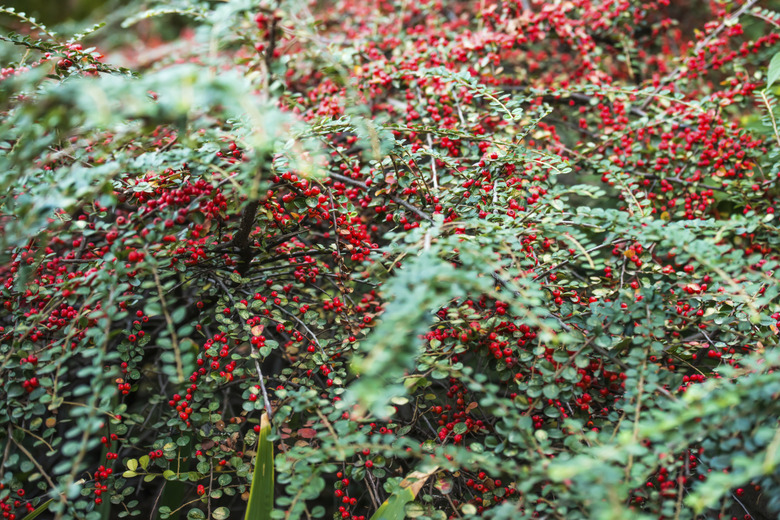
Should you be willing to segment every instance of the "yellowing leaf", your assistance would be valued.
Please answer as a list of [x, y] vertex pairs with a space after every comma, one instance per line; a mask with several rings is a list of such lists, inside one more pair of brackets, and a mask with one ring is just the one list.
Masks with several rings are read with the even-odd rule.
[[401, 488], [388, 498], [373, 515], [370, 520], [402, 520], [406, 517], [405, 512], [405, 508], [406, 504], [414, 500], [422, 487], [430, 476], [434, 474], [438, 471], [439, 467], [434, 467], [429, 472], [414, 471], [407, 476], [401, 483]]

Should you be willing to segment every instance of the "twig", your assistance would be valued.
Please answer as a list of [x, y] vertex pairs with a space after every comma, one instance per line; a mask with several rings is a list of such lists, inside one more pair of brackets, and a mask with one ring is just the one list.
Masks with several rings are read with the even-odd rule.
[[375, 510], [379, 509], [381, 506], [378, 495], [378, 489], [377, 489], [370, 472], [366, 471], [365, 474], [365, 480], [368, 485], [366, 487], [369, 492], [370, 497]]
[[459, 518], [463, 518], [462, 516], [453, 502], [449, 495], [450, 494], [446, 494], [444, 495], [450, 504], [454, 512], [457, 516]]
[[[257, 373], [263, 399], [265, 410], [268, 415], [269, 421], [273, 421], [273, 414], [264, 380], [264, 378], [260, 364], [258, 360], [259, 354], [255, 346], [250, 343], [251, 352], [251, 356], [254, 362]], [[234, 305], [235, 301], [229, 289], [224, 284], [220, 278], [213, 278], [223, 289], [225, 293]]]
[[346, 453], [341, 445], [338, 441], [338, 436], [332, 425], [325, 415], [318, 408], [314, 408], [315, 412], [326, 427], [331, 435], [337, 442], [336, 444], [338, 447], [339, 454], [342, 459], [346, 459]]
[[[70, 473], [68, 477], [66, 486], [72, 486], [76, 481], [76, 476], [82, 462], [87, 455], [88, 449], [88, 441], [90, 437], [90, 429], [88, 426], [83, 429], [80, 441], [80, 445], [78, 453], [73, 461]], [[106, 323], [103, 329], [103, 341], [101, 349], [104, 356], [107, 354], [112, 321], [106, 318]], [[93, 384], [92, 390], [92, 403], [97, 403], [100, 391], [103, 387], [99, 384]], [[110, 309], [114, 303], [115, 295], [114, 290], [110, 290], [105, 307]], [[88, 423], [94, 418], [97, 407], [93, 405], [88, 408], [87, 419]], [[64, 510], [56, 512], [55, 520], [60, 520], [63, 516]]]
[[[2, 462], [0, 465], [0, 468], [5, 468], [7, 467], [6, 463], [10, 452], [11, 443], [7, 443], [4, 449], [4, 452]], [[8, 433], [9, 437], [11, 436], [12, 432], [9, 425], [8, 429]]]
[[26, 434], [31, 436], [45, 444], [49, 449], [50, 451], [54, 451], [54, 448], [47, 442], [41, 437], [30, 431], [20, 426], [16, 425], [13, 426]]
[[774, 20], [770, 18], [765, 16], [759, 12], [751, 11], [753, 12], [747, 13], [766, 22], [776, 27], [780, 27], [780, 24], [779, 24]]
[[[155, 262], [151, 260], [150, 265], [155, 282], [161, 306], [168, 329], [171, 336], [171, 341], [174, 352], [178, 380], [180, 384], [184, 380], [183, 363], [177, 336], [175, 331], [175, 327], [167, 306], [165, 297]], [[148, 248], [145, 248], [146, 253], [150, 255]]]
[[157, 510], [157, 506], [167, 483], [167, 481], [164, 481], [162, 486], [160, 486], [160, 488], [159, 492], [158, 492], [152, 507], [151, 512], [154, 515]]
[[[34, 465], [48, 483], [53, 492], [57, 489], [57, 485], [53, 481], [46, 471], [29, 451], [13, 437], [10, 426], [8, 428], [8, 434], [9, 438], [19, 449]], [[64, 494], [59, 494], [59, 500], [65, 505], [67, 505], [67, 501]]]
[[[566, 260], [561, 263], [557, 264], [541, 273], [535, 276], [533, 279], [535, 281], [543, 277], [552, 271], [560, 268], [564, 266], [583, 255], [579, 254]], [[607, 246], [614, 245], [628, 241], [628, 239], [620, 239], [613, 242], [607, 242], [589, 249], [585, 251], [589, 253]]]
[[[697, 183], [693, 181], [689, 181], [678, 177], [663, 177], [658, 175], [641, 172], [631, 171], [629, 175], [633, 174], [638, 175], [645, 178], [652, 179], [664, 180], [681, 184], [686, 185], [697, 185]], [[698, 184], [698, 186], [715, 191], [723, 192], [727, 192], [729, 191], [721, 187], [704, 184]]]
[[313, 341], [317, 346], [325, 359], [323, 361], [327, 362], [328, 357], [325, 352], [323, 348], [319, 342], [317, 337], [308, 327], [305, 323], [293, 314], [285, 309], [281, 306], [275, 306], [281, 311], [289, 316], [295, 321], [303, 327], [310, 335]]
[[209, 462], [210, 464], [209, 485], [207, 503], [207, 518], [212, 518], [211, 509], [211, 497], [213, 481], [213, 458], [210, 458]]
[[[432, 221], [432, 217], [428, 214], [422, 211], [406, 201], [390, 194], [383, 194], [388, 197], [394, 202], [403, 206], [425, 220]], [[329, 176], [334, 179], [357, 186], [367, 191], [371, 188], [364, 183], [336, 173], [328, 173]]]
[[[693, 50], [693, 55], [695, 55], [707, 45], [727, 27], [730, 27], [733, 23], [737, 21], [739, 17], [751, 8], [759, 0], [748, 0], [745, 4], [736, 11], [724, 19], [722, 23], [705, 38], [698, 43]], [[664, 78], [650, 95], [643, 103], [641, 107], [643, 110], [650, 102], [662, 89], [664, 85], [677, 79], [678, 74], [683, 70], [683, 65], [678, 65], [673, 71]]]
[[[636, 442], [638, 438], [640, 425], [639, 426], [641, 408], [642, 404], [645, 380], [645, 374], [648, 358], [646, 351], [643, 359], [642, 366], [639, 372], [640, 374], [636, 394], [636, 401], [634, 422], [632, 432], [632, 442]], [[630, 478], [630, 472], [634, 459], [634, 454], [630, 452], [625, 470], [625, 475], [627, 482]], [[651, 323], [649, 306], [646, 306], [648, 322], [648, 326]]]
[[177, 141], [177, 136], [174, 136], [173, 138], [164, 145], [157, 150], [158, 153], [165, 151], [175, 144]]
[[[438, 177], [435, 163], [437, 158], [431, 156], [432, 179], [434, 191], [438, 191], [439, 187], [438, 186]], [[431, 134], [426, 134], [427, 140], [432, 152], [433, 150], [433, 144]]]
[[276, 48], [277, 40], [277, 29], [278, 19], [275, 12], [273, 10], [271, 16], [272, 21], [269, 30], [269, 40], [267, 49], [265, 51], [264, 61], [266, 70], [266, 91], [270, 90], [270, 86], [272, 83], [273, 75], [271, 69], [272, 62], [274, 57], [274, 52]]
[[778, 129], [775, 117], [773, 111], [772, 107], [766, 95], [766, 90], [759, 92], [767, 108], [767, 111], [770, 117], [774, 132], [775, 137], [780, 147], [780, 133], [778, 133]]

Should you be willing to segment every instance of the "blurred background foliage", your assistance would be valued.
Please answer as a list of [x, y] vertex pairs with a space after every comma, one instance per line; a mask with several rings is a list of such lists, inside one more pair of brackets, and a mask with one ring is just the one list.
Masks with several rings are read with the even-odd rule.
[[[220, 2], [211, 2], [128, 0], [0, 0], [0, 6], [14, 9], [18, 13], [24, 13], [60, 35], [72, 35], [82, 32], [98, 22], [105, 24], [103, 28], [89, 35], [84, 43], [98, 48], [111, 63], [143, 69], [145, 64], [160, 58], [160, 54], [167, 54], [160, 44], [175, 42], [192, 22], [176, 14], [149, 18], [122, 29], [122, 24], [129, 18], [148, 9], [167, 7], [186, 7], [194, 5], [210, 6]], [[0, 27], [3, 32], [11, 31], [23, 34], [29, 34], [30, 26], [22, 22], [19, 18], [0, 13]], [[5, 63], [13, 63], [23, 59], [25, 48], [0, 41], [0, 59]]]
[[[75, 34], [97, 22], [102, 22], [109, 26], [119, 27], [126, 19], [145, 10], [168, 7], [175, 8], [184, 8], [197, 5], [209, 8], [222, 2], [216, 1], [122, 0], [0, 0], [0, 6], [12, 8], [17, 12], [22, 12], [62, 34]], [[188, 24], [177, 15], [170, 15], [145, 21], [134, 31], [123, 30], [119, 31], [101, 31], [97, 38], [102, 38], [101, 44], [115, 48], [126, 42], [128, 35], [134, 32], [143, 40], [157, 38], [166, 41], [174, 40]], [[27, 26], [23, 24], [17, 19], [0, 14], [0, 28], [25, 31]]]
[[53, 25], [82, 20], [95, 17], [101, 17], [126, 5], [134, 2], [114, 0], [6, 0], [1, 4], [19, 11], [23, 11], [48, 25]]

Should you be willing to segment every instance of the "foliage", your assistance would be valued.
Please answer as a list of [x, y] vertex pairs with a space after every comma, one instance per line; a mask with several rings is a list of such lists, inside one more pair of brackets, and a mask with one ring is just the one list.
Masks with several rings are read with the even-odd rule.
[[[14, 22], [1, 41], [15, 49], [0, 72], [0, 375], [2, 462], [0, 501], [4, 519], [40, 514], [47, 507], [52, 518], [239, 518], [256, 509], [269, 518], [493, 518], [625, 519], [771, 518], [780, 514], [780, 410], [778, 177], [778, 49], [780, 16], [770, 3], [699, 1], [529, 0], [332, 2], [148, 1], [123, 23], [96, 26], [70, 39], [13, 10], [1, 9]], [[173, 15], [189, 24], [173, 54], [132, 67], [116, 66], [82, 40], [111, 31], [133, 31]]]

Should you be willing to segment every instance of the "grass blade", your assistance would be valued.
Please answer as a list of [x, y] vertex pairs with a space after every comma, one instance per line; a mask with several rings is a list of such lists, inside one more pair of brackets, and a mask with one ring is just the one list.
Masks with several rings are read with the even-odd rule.
[[271, 427], [268, 416], [265, 412], [261, 417], [261, 428], [259, 434], [255, 464], [245, 520], [270, 520], [274, 502], [274, 466], [273, 443], [267, 439], [271, 431]]
[[53, 499], [49, 499], [40, 505], [34, 510], [24, 517], [22, 520], [33, 520], [39, 516], [48, 509], [49, 504], [53, 501]]

